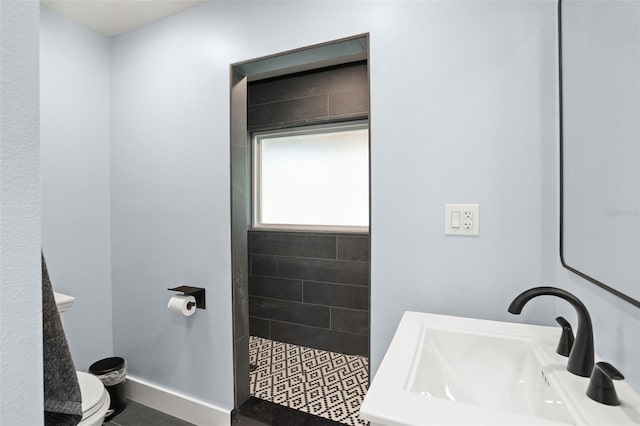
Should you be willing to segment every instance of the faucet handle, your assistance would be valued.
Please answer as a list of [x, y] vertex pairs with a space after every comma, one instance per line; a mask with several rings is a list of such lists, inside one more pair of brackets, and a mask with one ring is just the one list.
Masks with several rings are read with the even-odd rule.
[[622, 380], [624, 377], [621, 372], [617, 370], [614, 366], [606, 362], [599, 362], [594, 365], [586, 394], [592, 399], [598, 402], [608, 405], [620, 405], [620, 403], [612, 380]]
[[556, 350], [557, 353], [563, 356], [568, 357], [570, 353], [573, 346], [575, 340], [572, 328], [570, 324], [564, 317], [560, 316], [556, 318], [556, 322], [562, 327], [562, 332], [561, 337]]

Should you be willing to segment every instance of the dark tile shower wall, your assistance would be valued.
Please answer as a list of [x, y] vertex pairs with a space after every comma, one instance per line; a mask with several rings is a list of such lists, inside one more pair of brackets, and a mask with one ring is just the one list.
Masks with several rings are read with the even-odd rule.
[[360, 119], [367, 119], [369, 107], [368, 75], [366, 61], [349, 64], [259, 81], [250, 83], [248, 89], [248, 129], [259, 130], [310, 124]]
[[[249, 231], [249, 330], [251, 335], [342, 353], [368, 356], [369, 312], [369, 238], [367, 234], [327, 234], [295, 232]], [[368, 70], [366, 62], [362, 61], [254, 82], [248, 85], [247, 108], [247, 128], [254, 131], [368, 118], [369, 102]]]
[[250, 334], [275, 340], [342, 353], [368, 356], [369, 312], [369, 237], [365, 234], [326, 234], [293, 232], [249, 231], [248, 236], [250, 265], [249, 286], [249, 314]]
[[250, 186], [248, 161], [249, 155], [249, 148], [247, 143], [246, 120], [247, 79], [239, 73], [234, 71], [232, 75], [231, 100], [232, 111], [231, 140], [230, 152], [231, 172], [231, 202], [232, 274], [233, 324], [234, 382], [234, 390], [235, 406], [239, 406], [249, 398], [249, 354], [248, 293], [247, 234], [250, 224], [249, 208], [250, 204]]

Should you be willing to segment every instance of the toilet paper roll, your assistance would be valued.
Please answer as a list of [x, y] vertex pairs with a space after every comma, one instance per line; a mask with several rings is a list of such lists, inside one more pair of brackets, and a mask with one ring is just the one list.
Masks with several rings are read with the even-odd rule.
[[194, 296], [177, 295], [170, 298], [168, 304], [167, 308], [171, 311], [178, 314], [186, 316], [190, 316], [194, 314], [196, 310], [196, 302]]

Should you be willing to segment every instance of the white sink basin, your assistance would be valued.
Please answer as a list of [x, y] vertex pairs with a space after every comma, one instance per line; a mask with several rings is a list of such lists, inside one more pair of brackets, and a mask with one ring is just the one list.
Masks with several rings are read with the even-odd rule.
[[407, 312], [403, 317], [395, 336], [366, 396], [360, 412], [363, 419], [370, 421], [372, 425], [426, 425], [433, 424], [506, 425], [587, 424], [600, 425], [617, 425], [640, 424], [640, 398], [625, 382], [615, 382], [622, 404], [618, 407], [605, 406], [589, 399], [585, 394], [589, 379], [576, 376], [566, 371], [566, 358], [556, 354], [555, 349], [561, 328], [526, 325], [411, 312]]
[[544, 371], [543, 363], [536, 354], [530, 341], [525, 339], [496, 335], [440, 330], [422, 326], [417, 355], [408, 388], [412, 392], [430, 397], [515, 413], [539, 417], [571, 424], [574, 420], [554, 386], [550, 385]]

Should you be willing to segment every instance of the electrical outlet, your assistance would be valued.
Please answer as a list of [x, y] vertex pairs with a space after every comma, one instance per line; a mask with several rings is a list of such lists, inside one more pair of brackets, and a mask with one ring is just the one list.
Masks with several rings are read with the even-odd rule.
[[479, 236], [479, 204], [445, 204], [445, 235], [462, 235]]

